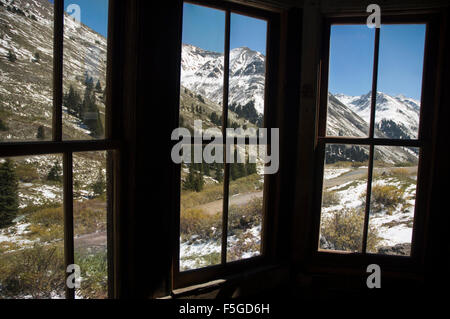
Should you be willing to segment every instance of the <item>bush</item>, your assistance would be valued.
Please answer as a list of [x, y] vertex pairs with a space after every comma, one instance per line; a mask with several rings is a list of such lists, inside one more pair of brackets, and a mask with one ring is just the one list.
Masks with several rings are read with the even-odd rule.
[[404, 197], [404, 191], [396, 186], [388, 185], [376, 185], [372, 187], [371, 204], [371, 208], [372, 212], [377, 213], [381, 212], [386, 209], [388, 213], [392, 213], [398, 205], [402, 204], [402, 205], [406, 203]]
[[38, 238], [42, 242], [50, 242], [57, 241], [62, 239], [64, 235], [64, 220], [62, 208], [44, 208], [46, 209], [39, 210], [28, 217], [29, 222], [31, 223], [29, 236], [33, 238]]
[[8, 131], [9, 129], [5, 123], [4, 123], [2, 119], [0, 119], [0, 131]]
[[181, 236], [183, 241], [189, 240], [193, 238], [198, 239], [198, 238], [206, 240], [216, 239], [220, 238], [220, 232], [214, 231], [221, 229], [221, 222], [222, 218], [220, 212], [214, 215], [210, 215], [206, 214], [201, 210], [197, 209], [190, 209], [181, 212], [180, 221], [180, 230]]
[[16, 173], [18, 180], [24, 183], [30, 183], [36, 181], [40, 179], [37, 168], [32, 164], [28, 163], [16, 163]]
[[229, 218], [228, 235], [231, 236], [235, 235], [239, 235], [251, 228], [262, 224], [262, 218], [263, 198], [255, 198], [248, 203], [244, 206], [231, 206], [229, 209]]
[[340, 202], [340, 198], [338, 194], [334, 191], [324, 191], [322, 197], [322, 206], [324, 207], [328, 207], [338, 205]]
[[[324, 220], [321, 225], [321, 236], [323, 236], [327, 244], [328, 244], [335, 250], [356, 252], [361, 251], [363, 236], [363, 228], [365, 215], [364, 211], [356, 209], [344, 209], [338, 211], [332, 212], [332, 215]], [[378, 245], [381, 239], [378, 235], [378, 230], [369, 225], [367, 244], [367, 251], [375, 251], [376, 246]], [[328, 247], [323, 247], [321, 243], [321, 249], [325, 249]]]
[[75, 263], [80, 266], [82, 279], [80, 288], [77, 291], [82, 298], [89, 299], [106, 299], [108, 290], [107, 287], [108, 280], [107, 279], [107, 251], [102, 252], [90, 255], [83, 255], [76, 251], [75, 258]]
[[106, 231], [106, 205], [103, 201], [97, 200], [90, 200], [92, 201], [80, 202], [76, 202], [74, 206], [74, 228], [75, 234], [80, 235], [90, 234], [96, 232]]
[[57, 208], [47, 208], [40, 210], [29, 216], [29, 220], [31, 224], [37, 225], [41, 225], [45, 227], [50, 227], [54, 225], [63, 225], [64, 221], [63, 212], [61, 207]]
[[0, 298], [23, 298], [30, 296], [34, 299], [48, 299], [54, 297], [54, 295], [63, 296], [64, 292], [65, 276], [64, 255], [62, 246], [52, 246], [54, 247], [40, 245], [36, 245], [31, 248], [17, 251], [12, 253], [3, 254], [0, 260]]

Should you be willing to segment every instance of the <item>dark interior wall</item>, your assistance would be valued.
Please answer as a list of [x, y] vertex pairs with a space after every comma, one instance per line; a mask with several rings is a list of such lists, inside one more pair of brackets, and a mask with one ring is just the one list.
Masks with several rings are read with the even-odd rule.
[[146, 298], [165, 295], [170, 291], [170, 277], [173, 230], [170, 209], [174, 202], [172, 196], [174, 184], [172, 180], [172, 162], [170, 158], [170, 138], [172, 130], [176, 127], [176, 120], [179, 86], [179, 69], [181, 46], [181, 1], [159, 2], [157, 8], [152, 1], [129, 0], [124, 2], [123, 9], [127, 14], [124, 24], [126, 41], [123, 48], [125, 73], [123, 83], [125, 92], [124, 105], [124, 119], [125, 125], [124, 150], [121, 156], [123, 201], [118, 226], [120, 230], [118, 258], [118, 282], [117, 293], [118, 297]]
[[441, 27], [442, 31], [441, 35], [440, 62], [438, 66], [440, 74], [439, 80], [436, 84], [436, 91], [439, 92], [438, 99], [438, 107], [433, 130], [435, 141], [433, 151], [435, 159], [432, 164], [432, 186], [430, 190], [431, 197], [429, 209], [430, 213], [426, 223], [428, 240], [426, 246], [426, 253], [424, 257], [426, 287], [432, 292], [436, 293], [443, 287], [447, 287], [450, 283], [450, 277], [444, 273], [450, 268], [450, 243], [448, 239], [448, 228], [450, 224], [450, 217], [447, 200], [450, 189], [449, 185], [450, 175], [450, 170], [449, 166], [450, 160], [448, 119], [450, 119], [450, 96], [449, 92], [450, 84], [450, 8], [443, 11], [444, 19]]
[[[158, 8], [150, 0], [117, 1], [122, 12], [121, 31], [122, 39], [119, 58], [116, 67], [124, 72], [120, 76], [124, 91], [115, 97], [123, 102], [123, 151], [120, 156], [121, 176], [121, 212], [117, 219], [116, 296], [143, 298], [159, 297], [170, 293], [171, 283], [171, 260], [174, 247], [172, 239], [177, 235], [172, 212], [176, 203], [173, 196], [177, 184], [173, 182], [174, 167], [170, 157], [170, 134], [177, 125], [181, 40], [182, 0], [158, 3]], [[320, 296], [324, 291], [341, 287], [350, 293], [360, 286], [360, 277], [355, 277], [354, 284], [347, 283], [347, 278], [328, 278], [305, 276], [313, 212], [311, 207], [314, 164], [314, 136], [316, 128], [318, 66], [320, 53], [320, 28], [323, 10], [317, 1], [309, 1], [303, 9], [293, 6], [280, 14], [279, 73], [276, 78], [278, 89], [275, 116], [281, 129], [281, 143], [280, 172], [275, 182], [277, 194], [271, 212], [277, 232], [270, 234], [274, 244], [273, 262], [292, 264], [292, 276], [298, 280], [291, 287]], [[450, 103], [448, 95], [450, 62], [449, 29], [447, 22], [445, 40], [441, 55], [443, 69], [440, 96], [440, 107], [435, 130], [436, 142], [434, 149], [437, 155], [434, 166], [431, 212], [426, 231], [431, 234], [425, 261], [428, 283], [436, 282], [439, 278], [435, 268], [448, 269], [449, 247], [445, 236], [449, 215], [440, 207], [446, 203], [439, 184], [445, 185], [448, 180], [448, 135], [446, 123]]]

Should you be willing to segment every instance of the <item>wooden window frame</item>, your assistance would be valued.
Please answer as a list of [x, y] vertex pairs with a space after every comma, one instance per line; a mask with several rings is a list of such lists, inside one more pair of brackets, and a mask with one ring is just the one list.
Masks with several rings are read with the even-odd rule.
[[[320, 65], [319, 102], [315, 143], [316, 170], [314, 184], [315, 194], [313, 200], [313, 220], [312, 224], [313, 234], [308, 253], [311, 257], [308, 267], [311, 271], [334, 272], [353, 270], [358, 273], [365, 272], [364, 266], [374, 263], [378, 264], [388, 271], [406, 270], [417, 271], [423, 266], [426, 238], [425, 230], [428, 213], [431, 164], [432, 157], [433, 117], [438, 107], [437, 98], [438, 94], [435, 90], [433, 85], [438, 79], [437, 63], [439, 51], [440, 17], [439, 12], [403, 12], [384, 14], [382, 18], [382, 24], [426, 24], [425, 49], [423, 65], [423, 72], [419, 137], [415, 140], [405, 140], [378, 138], [374, 138], [376, 98], [374, 94], [377, 90], [380, 29], [375, 29], [374, 68], [372, 80], [372, 94], [370, 132], [368, 138], [338, 137], [326, 136], [326, 129], [328, 102], [328, 79], [331, 25], [347, 24], [366, 24], [367, 16], [357, 15], [348, 16], [342, 15], [328, 16], [323, 19], [323, 33]], [[407, 256], [384, 255], [367, 253], [366, 249], [373, 170], [374, 146], [403, 146], [420, 148], [414, 219], [411, 254]], [[365, 146], [370, 148], [367, 192], [363, 238], [363, 248], [361, 253], [320, 250], [318, 246], [320, 233], [321, 206], [325, 152], [326, 144], [339, 144]]]
[[[118, 35], [114, 21], [115, 17], [118, 13], [117, 6], [117, 0], [109, 0], [108, 9], [107, 69], [106, 79], [105, 138], [99, 140], [67, 141], [62, 139], [63, 133], [62, 107], [63, 99], [63, 66], [64, 26], [64, 0], [54, 0], [53, 29], [53, 102], [52, 141], [10, 142], [0, 142], [0, 157], [15, 157], [59, 154], [63, 155], [63, 204], [64, 226], [64, 251], [65, 267], [74, 263], [73, 192], [73, 154], [80, 152], [92, 152], [103, 151], [107, 152], [107, 254], [108, 276], [108, 298], [113, 298], [115, 294], [115, 286], [117, 274], [114, 263], [116, 245], [115, 240], [116, 217], [119, 212], [119, 159], [121, 148], [119, 116], [119, 103], [113, 97], [116, 79], [119, 75], [113, 70], [113, 66], [117, 50], [114, 46], [115, 35]], [[75, 289], [68, 288], [65, 284], [65, 299], [75, 299]], [[66, 273], [66, 279], [70, 275]]]
[[[273, 176], [265, 176], [264, 180], [263, 201], [263, 222], [261, 234], [261, 255], [249, 259], [227, 262], [228, 216], [230, 163], [224, 163], [224, 191], [222, 221], [221, 264], [182, 272], [179, 270], [180, 250], [180, 207], [181, 187], [177, 187], [174, 196], [175, 235], [172, 260], [172, 290], [179, 289], [192, 285], [207, 282], [225, 276], [238, 273], [256, 267], [264, 266], [269, 264], [269, 256], [274, 247], [265, 241], [272, 232], [267, 222], [270, 218], [268, 212], [269, 202], [275, 197], [271, 188]], [[267, 21], [266, 54], [266, 66], [264, 106], [264, 127], [271, 127], [275, 122], [273, 115], [275, 114], [276, 84], [276, 63], [278, 52], [273, 46], [276, 42], [271, 40], [279, 27], [279, 11], [266, 8], [260, 8], [241, 5], [237, 3], [225, 2], [219, 4], [214, 1], [191, 0], [182, 2], [224, 11], [225, 15], [224, 75], [229, 74], [230, 36], [230, 20], [232, 13], [246, 16]], [[228, 115], [228, 107], [222, 107], [222, 133], [225, 140], [229, 139], [226, 134]], [[229, 76], [224, 76], [223, 97], [223, 106], [228, 105]], [[181, 164], [174, 166], [174, 185], [180, 185], [181, 177]], [[270, 148], [270, 133], [267, 140]], [[245, 142], [248, 146], [250, 142], [247, 137]], [[183, 15], [181, 15], [180, 26], [183, 22]], [[179, 110], [176, 120], [179, 124]], [[226, 147], [224, 147], [224, 157], [226, 157]], [[191, 144], [195, 144], [194, 138]]]

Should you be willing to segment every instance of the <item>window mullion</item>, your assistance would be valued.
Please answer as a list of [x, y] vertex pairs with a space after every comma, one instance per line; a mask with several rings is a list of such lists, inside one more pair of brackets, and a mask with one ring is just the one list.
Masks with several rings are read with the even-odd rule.
[[[370, 128], [369, 135], [369, 139], [374, 139], [375, 127], [376, 103], [377, 95], [378, 68], [379, 58], [380, 29], [381, 28], [376, 28], [375, 33], [374, 59], [373, 68], [372, 88], [371, 107]], [[372, 182], [373, 178], [374, 158], [374, 154], [375, 148], [373, 143], [371, 143], [370, 148], [368, 171], [368, 176], [366, 196], [365, 203], [365, 213], [363, 233], [362, 249], [362, 253], [366, 254], [367, 247], [368, 231], [370, 214], [371, 202]]]
[[[73, 154], [70, 152], [65, 152], [63, 159], [63, 187], [64, 193], [63, 197], [64, 217], [64, 244], [65, 264], [66, 268], [70, 265], [74, 265], [74, 231], [73, 208]], [[66, 299], [75, 299], [75, 291], [73, 288], [69, 288], [66, 283]], [[66, 273], [66, 279], [70, 274]]]
[[380, 28], [376, 28], [375, 35], [374, 58], [373, 67], [372, 90], [371, 104], [371, 108], [370, 127], [369, 136], [371, 139], [374, 138], [375, 126], [376, 100], [377, 98], [377, 90], [378, 74], [379, 52], [380, 32]]
[[227, 258], [227, 244], [228, 222], [229, 191], [229, 182], [230, 168], [227, 160], [228, 156], [228, 152], [227, 143], [228, 108], [229, 80], [230, 39], [230, 11], [226, 10], [225, 31], [224, 60], [224, 76], [223, 95], [222, 118], [222, 132], [224, 144], [224, 197], [223, 202], [222, 225], [222, 236], [221, 259], [222, 264], [226, 264]]
[[63, 91], [63, 45], [64, 11], [64, 0], [54, 0], [54, 37], [53, 41], [54, 45], [53, 52], [53, 124], [52, 129], [53, 141], [58, 142], [62, 141], [62, 113]]

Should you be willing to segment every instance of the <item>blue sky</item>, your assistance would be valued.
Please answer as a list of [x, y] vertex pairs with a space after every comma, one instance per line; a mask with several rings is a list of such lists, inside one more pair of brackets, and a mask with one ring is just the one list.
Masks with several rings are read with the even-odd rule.
[[[81, 22], [105, 37], [107, 36], [108, 10], [108, 0], [64, 0], [65, 7], [65, 11], [70, 4], [76, 4], [80, 6], [81, 12]], [[53, 3], [53, 0], [49, 0], [49, 2]]]
[[[225, 12], [223, 11], [186, 3], [184, 6], [183, 19], [183, 43], [190, 44], [208, 50], [223, 53], [224, 49], [225, 17]], [[245, 46], [251, 49], [265, 54], [266, 48], [267, 21], [248, 17], [236, 14], [231, 14], [230, 37], [230, 45], [231, 49]]]
[[[426, 26], [422, 25], [382, 25], [380, 33], [380, 49], [378, 86], [377, 90], [395, 96], [401, 94], [416, 99], [420, 99], [421, 95], [422, 77]], [[332, 27], [330, 45], [330, 68], [329, 91], [333, 93], [343, 93], [349, 95], [360, 95], [368, 93], [371, 89], [373, 67], [374, 29], [370, 29], [363, 25], [341, 25]]]

